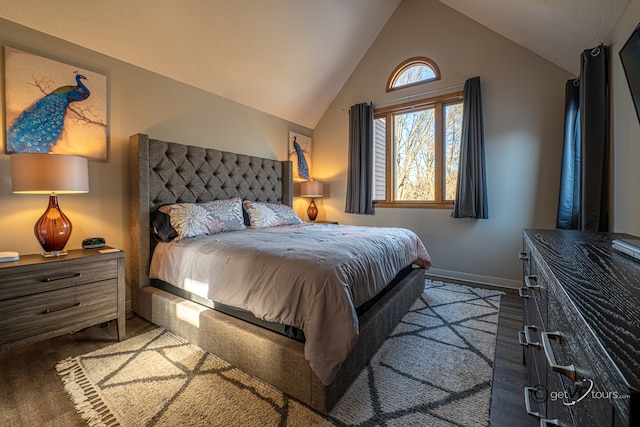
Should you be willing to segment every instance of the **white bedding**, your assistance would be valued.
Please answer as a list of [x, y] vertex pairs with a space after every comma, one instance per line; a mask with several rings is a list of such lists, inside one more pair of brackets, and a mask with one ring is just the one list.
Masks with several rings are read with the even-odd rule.
[[151, 261], [150, 278], [159, 279], [216, 302], [250, 311], [257, 317], [272, 322], [277, 322], [301, 329], [306, 336], [305, 355], [314, 371], [326, 386], [333, 381], [341, 364], [352, 350], [358, 335], [358, 320], [355, 309], [373, 297], [389, 283], [401, 269], [412, 264], [429, 269], [431, 260], [422, 242], [413, 231], [399, 228], [365, 227], [325, 224], [303, 224], [297, 225], [244, 230], [191, 238], [169, 243], [158, 243]]

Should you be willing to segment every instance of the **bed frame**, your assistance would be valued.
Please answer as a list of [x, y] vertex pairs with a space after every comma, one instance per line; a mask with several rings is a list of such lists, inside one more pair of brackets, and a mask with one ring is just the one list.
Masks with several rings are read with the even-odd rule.
[[154, 243], [150, 228], [150, 213], [162, 204], [178, 202], [202, 202], [239, 196], [245, 199], [292, 205], [293, 191], [291, 162], [267, 159], [151, 139], [145, 134], [134, 134], [130, 139], [130, 275], [132, 307], [137, 314], [221, 358], [252, 376], [269, 384], [318, 411], [326, 415], [357, 376], [424, 289], [424, 269], [414, 269], [359, 318], [360, 328], [358, 341], [353, 351], [341, 367], [333, 384], [324, 385], [311, 369], [305, 357], [302, 343], [211, 309], [151, 286], [148, 275], [151, 255]]

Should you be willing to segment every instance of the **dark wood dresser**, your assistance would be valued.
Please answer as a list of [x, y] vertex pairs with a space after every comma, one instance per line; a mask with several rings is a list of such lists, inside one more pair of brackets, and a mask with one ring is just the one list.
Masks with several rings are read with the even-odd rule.
[[611, 242], [617, 238], [635, 238], [627, 234], [611, 233], [589, 233], [576, 231], [527, 229], [523, 232], [524, 250], [520, 255], [524, 265], [524, 286], [519, 290], [524, 302], [524, 328], [518, 335], [528, 372], [529, 383], [524, 392], [525, 405], [534, 425], [587, 426], [640, 426], [640, 262], [613, 250]]

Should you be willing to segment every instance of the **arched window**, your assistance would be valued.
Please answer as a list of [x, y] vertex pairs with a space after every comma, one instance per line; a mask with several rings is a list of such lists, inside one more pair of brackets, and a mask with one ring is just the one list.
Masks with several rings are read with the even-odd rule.
[[387, 85], [387, 92], [440, 79], [440, 72], [435, 62], [425, 57], [414, 57], [406, 60], [397, 66], [390, 76]]

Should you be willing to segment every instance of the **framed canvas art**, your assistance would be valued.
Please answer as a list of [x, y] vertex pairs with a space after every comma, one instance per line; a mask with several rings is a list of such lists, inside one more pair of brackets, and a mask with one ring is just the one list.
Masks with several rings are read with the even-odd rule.
[[21, 153], [47, 153], [77, 155], [96, 161], [106, 161], [108, 132], [107, 115], [107, 80], [105, 75], [83, 69], [9, 47], [5, 47], [5, 150], [6, 154]]
[[311, 166], [312, 138], [295, 132], [289, 131], [289, 146], [288, 148], [289, 158], [292, 162], [293, 172], [293, 178], [299, 180], [310, 180]]

